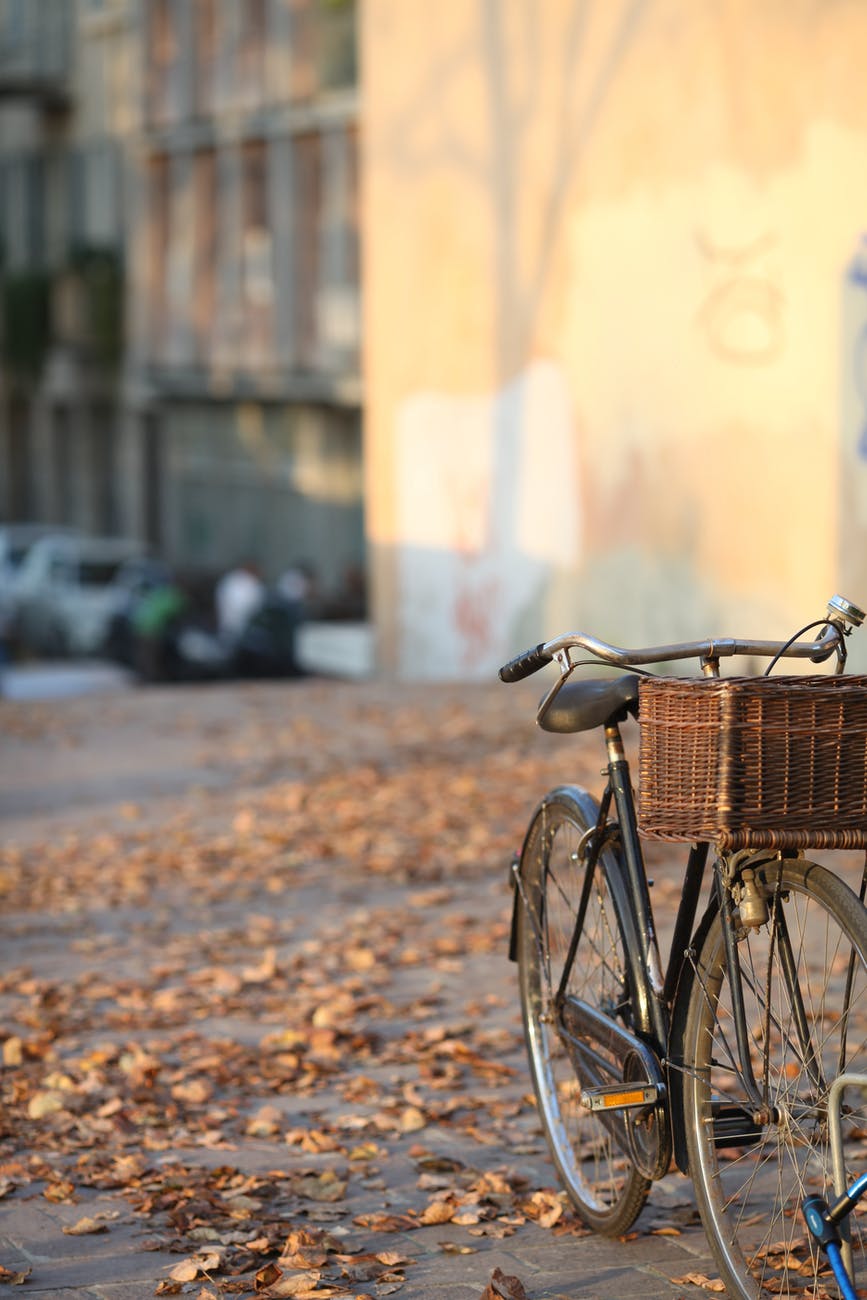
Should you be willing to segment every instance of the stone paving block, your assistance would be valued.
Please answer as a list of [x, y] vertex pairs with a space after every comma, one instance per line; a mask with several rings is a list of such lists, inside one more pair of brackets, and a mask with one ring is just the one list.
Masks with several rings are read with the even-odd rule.
[[157, 1284], [166, 1277], [169, 1269], [178, 1262], [179, 1256], [161, 1252], [121, 1251], [87, 1255], [73, 1258], [57, 1258], [33, 1262], [32, 1273], [27, 1282], [27, 1293], [43, 1293], [53, 1291], [68, 1294], [71, 1290], [84, 1291], [97, 1286], [124, 1282], [146, 1284], [150, 1289], [147, 1293], [152, 1295]]

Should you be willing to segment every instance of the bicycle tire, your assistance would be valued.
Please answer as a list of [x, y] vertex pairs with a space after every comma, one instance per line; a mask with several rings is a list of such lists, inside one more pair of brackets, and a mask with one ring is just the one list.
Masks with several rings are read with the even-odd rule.
[[[831, 1083], [843, 1070], [867, 1070], [867, 912], [846, 884], [823, 867], [810, 862], [777, 860], [757, 869], [756, 878], [770, 909], [766, 925], [739, 935], [738, 945], [750, 1052], [755, 1078], [770, 1108], [763, 1118], [746, 1096], [736, 1048], [721, 913], [713, 915], [695, 964], [685, 1027], [683, 1095], [686, 1145], [698, 1208], [722, 1278], [732, 1297], [747, 1300], [768, 1296], [815, 1296], [833, 1282], [827, 1262], [804, 1225], [800, 1204], [809, 1192], [834, 1198], [832, 1158], [828, 1140], [827, 1095]], [[854, 1145], [867, 1131], [867, 1095], [848, 1095], [843, 1141]], [[786, 931], [795, 965], [796, 982], [785, 976]], [[852, 1219], [853, 1244], [865, 1247], [865, 1234]], [[867, 1148], [847, 1152], [862, 1172]], [[799, 989], [803, 1007], [800, 1036], [796, 1021]]]
[[[558, 787], [543, 800], [528, 829], [521, 858], [517, 926], [517, 955], [525, 1038], [538, 1109], [551, 1155], [577, 1214], [587, 1226], [604, 1235], [618, 1236], [630, 1228], [646, 1201], [651, 1182], [642, 1176], [597, 1116], [580, 1105], [580, 1082], [553, 1019], [553, 1003], [573, 929], [585, 869], [576, 856], [580, 838], [596, 824], [598, 806], [587, 793], [575, 787]], [[621, 905], [616, 893], [614, 850], [606, 847], [597, 860], [594, 884], [567, 991], [608, 1013], [615, 1010], [628, 1028], [629, 1006]]]

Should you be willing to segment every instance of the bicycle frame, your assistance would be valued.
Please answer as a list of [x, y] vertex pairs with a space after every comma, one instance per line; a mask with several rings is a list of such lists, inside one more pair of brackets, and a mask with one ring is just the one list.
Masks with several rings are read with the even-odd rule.
[[[633, 940], [626, 953], [635, 1033], [654, 1054], [667, 1079], [666, 1120], [678, 1168], [689, 1171], [681, 1126], [671, 1121], [679, 1106], [682, 1032], [692, 979], [690, 958], [700, 941], [705, 921], [696, 926], [710, 845], [702, 843], [691, 846], [665, 971], [663, 975], [645, 863], [639, 836], [629, 768], [618, 724], [605, 727], [608, 756], [608, 783], [602, 797], [597, 824], [585, 848], [586, 871], [572, 938], [564, 964], [556, 1000], [562, 1016], [572, 966], [582, 930], [596, 864], [606, 838], [608, 812], [613, 800], [621, 852], [619, 858], [629, 911], [623, 922], [633, 930]], [[744, 1086], [754, 1109], [753, 1122], [767, 1121], [772, 1114], [768, 1097], [755, 1079], [749, 1049], [732, 899], [718, 872], [705, 916], [708, 920], [717, 909], [722, 913], [727, 965], [730, 972], [738, 1062]], [[818, 1071], [818, 1059], [811, 1041], [792, 951], [783, 913], [778, 913], [776, 932], [783, 975], [795, 1014], [795, 1025], [805, 1059]], [[575, 1049], [580, 1049], [577, 1040], [566, 1031]]]

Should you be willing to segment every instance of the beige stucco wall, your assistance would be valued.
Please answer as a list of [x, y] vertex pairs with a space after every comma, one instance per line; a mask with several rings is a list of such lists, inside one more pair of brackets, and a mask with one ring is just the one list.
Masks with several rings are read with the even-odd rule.
[[524, 645], [577, 626], [622, 643], [706, 634], [785, 635], [819, 613], [835, 588], [867, 603], [867, 464], [857, 447], [867, 420], [867, 374], [857, 336], [867, 318], [867, 289], [847, 281], [847, 269], [867, 222], [867, 9], [855, 0], [543, 0], [442, 0], [433, 9], [399, 0], [364, 0], [362, 32], [367, 515], [382, 666], [409, 676], [483, 675]]

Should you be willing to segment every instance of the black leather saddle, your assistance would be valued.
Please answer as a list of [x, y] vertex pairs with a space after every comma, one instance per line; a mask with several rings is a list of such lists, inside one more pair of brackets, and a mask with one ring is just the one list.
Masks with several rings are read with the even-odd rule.
[[558, 733], [574, 733], [625, 720], [627, 714], [637, 715], [639, 677], [635, 674], [626, 674], [613, 679], [570, 681], [563, 684], [551, 697], [547, 705], [542, 707], [537, 717], [540, 727], [546, 731]]

